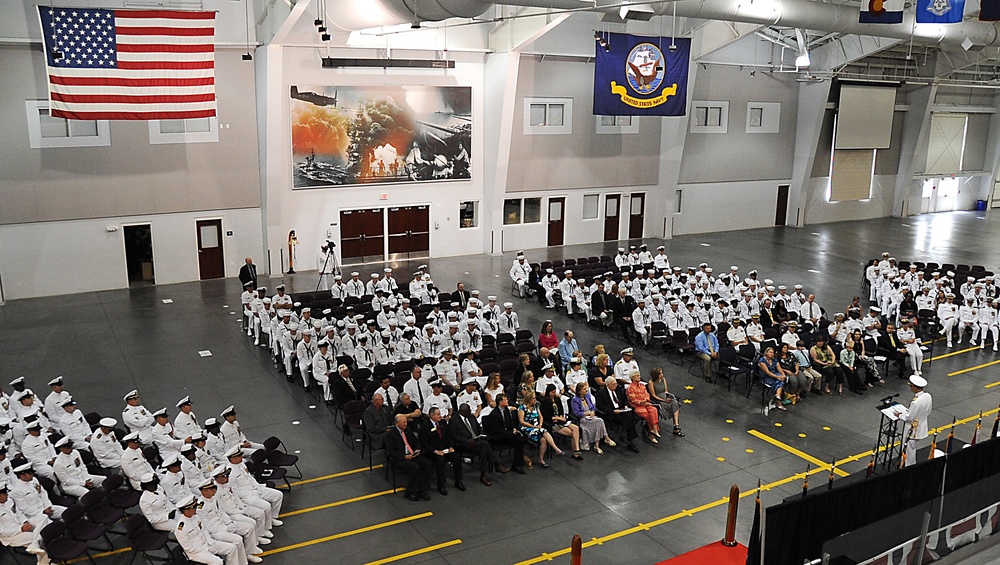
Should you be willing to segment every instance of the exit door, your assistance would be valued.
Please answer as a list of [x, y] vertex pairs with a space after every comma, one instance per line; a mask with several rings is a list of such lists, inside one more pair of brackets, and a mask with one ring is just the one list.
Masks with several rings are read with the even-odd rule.
[[644, 219], [644, 205], [645, 193], [639, 193], [637, 194], [632, 194], [630, 198], [629, 231], [628, 239], [641, 239], [643, 235]]
[[604, 241], [617, 241], [619, 238], [619, 213], [621, 195], [607, 195], [605, 202], [605, 214], [604, 237]]
[[224, 256], [222, 242], [222, 219], [200, 220], [196, 222], [200, 280], [224, 278], [225, 274]]
[[372, 209], [340, 211], [341, 235], [341, 259], [344, 264], [355, 264], [370, 261], [382, 261], [384, 257], [385, 234], [383, 208]]
[[398, 207], [388, 209], [388, 246], [389, 260], [394, 261], [402, 259], [429, 257], [429, 206], [423, 205], [421, 206]]
[[789, 185], [779, 185], [776, 205], [775, 226], [783, 226], [786, 224], [789, 190]]
[[560, 246], [564, 244], [564, 218], [565, 198], [548, 198], [548, 229], [547, 246]]

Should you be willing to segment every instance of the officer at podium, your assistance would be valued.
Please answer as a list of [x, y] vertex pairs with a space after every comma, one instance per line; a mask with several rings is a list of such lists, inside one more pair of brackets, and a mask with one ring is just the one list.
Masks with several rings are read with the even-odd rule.
[[917, 442], [927, 437], [928, 433], [928, 418], [932, 409], [932, 396], [923, 390], [927, 385], [926, 378], [912, 374], [909, 378], [909, 386], [914, 395], [906, 414], [897, 413], [901, 420], [908, 423], [912, 426], [912, 433], [908, 432], [908, 440], [906, 444], [906, 457], [905, 466], [911, 466], [916, 462]]

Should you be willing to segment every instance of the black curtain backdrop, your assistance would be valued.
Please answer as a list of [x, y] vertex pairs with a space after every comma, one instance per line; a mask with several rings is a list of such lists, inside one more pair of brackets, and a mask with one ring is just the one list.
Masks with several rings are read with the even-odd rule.
[[[810, 495], [803, 499], [789, 501], [766, 509], [765, 532], [765, 562], [769, 565], [797, 565], [808, 559], [820, 557], [823, 544], [836, 537], [936, 499], [944, 482], [946, 497], [946, 515], [957, 520], [997, 501], [1000, 496], [1000, 441], [987, 441], [951, 454], [946, 458], [923, 461], [913, 466], [884, 475]], [[872, 547], [872, 555], [887, 547]], [[960, 490], [977, 484], [976, 489]]]

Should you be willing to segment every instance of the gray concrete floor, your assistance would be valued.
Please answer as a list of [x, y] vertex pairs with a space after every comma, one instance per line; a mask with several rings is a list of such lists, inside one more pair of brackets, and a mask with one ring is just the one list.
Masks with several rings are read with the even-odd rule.
[[[775, 485], [762, 496], [766, 505], [801, 491], [801, 480], [781, 481], [805, 470], [807, 460], [747, 433], [752, 428], [824, 462], [870, 451], [876, 439], [877, 399], [895, 392], [908, 395], [904, 382], [894, 379], [863, 396], [815, 396], [783, 413], [760, 414], [757, 394], [747, 399], [741, 383], [729, 393], [666, 361], [662, 354], [641, 349], [636, 357], [644, 373], [654, 366], [664, 366], [673, 392], [687, 401], [681, 415], [686, 438], [664, 437], [659, 446], [642, 444], [638, 456], [618, 448], [600, 456], [585, 454], [585, 461], [555, 460], [550, 469], [497, 476], [491, 489], [467, 479], [468, 491], [415, 504], [397, 495], [378, 496], [290, 516], [277, 531], [271, 550], [401, 519], [408, 521], [267, 556], [264, 563], [366, 563], [461, 539], [460, 543], [402, 560], [407, 563], [516, 563], [567, 548], [573, 533], [588, 541], [669, 517], [670, 521], [585, 549], [585, 563], [654, 563], [722, 538], [726, 514], [725, 506], [703, 507], [726, 496], [732, 484], [746, 490], [761, 482]], [[45, 383], [60, 373], [84, 409], [120, 418], [123, 393], [138, 387], [148, 408], [172, 407], [179, 398], [189, 394], [201, 421], [235, 403], [247, 435], [260, 439], [276, 434], [299, 456], [305, 479], [324, 477], [368, 465], [342, 441], [331, 414], [309, 395], [277, 374], [266, 355], [239, 332], [239, 282], [231, 279], [15, 301], [0, 308], [0, 383], [24, 374], [33, 390], [47, 394]], [[733, 263], [784, 285], [803, 284], [829, 312], [842, 310], [858, 291], [863, 261], [886, 250], [901, 259], [980, 264], [998, 271], [1000, 219], [980, 213], [961, 212], [924, 216], [686, 236], [665, 241], [672, 264], [685, 266], [707, 261], [722, 273]], [[937, 427], [999, 405], [1000, 389], [983, 386], [1000, 379], [996, 366], [948, 378], [950, 372], [998, 359], [995, 353], [976, 349], [935, 361], [924, 369], [935, 404], [930, 424]], [[509, 297], [508, 271], [513, 253], [498, 257], [479, 255], [426, 260], [437, 284], [448, 291], [460, 280], [484, 293]], [[307, 509], [388, 490], [381, 473], [364, 471], [297, 485], [285, 499], [284, 511]], [[557, 332], [572, 328], [585, 351], [602, 342], [615, 352], [624, 344], [529, 302], [516, 301], [523, 326], [537, 332], [544, 318], [553, 318]], [[613, 253], [617, 242], [528, 251], [530, 261]], [[282, 277], [292, 295], [315, 288], [315, 272]], [[744, 498], [739, 511], [737, 538], [746, 543], [752, 515], [752, 498]], [[101, 557], [98, 562], [113, 565], [129, 562], [130, 554]], [[866, 458], [842, 466], [849, 474], [864, 469]], [[959, 437], [971, 436], [974, 423], [958, 428]], [[811, 477], [814, 487], [826, 481], [826, 473]], [[413, 263], [394, 264], [405, 275]], [[373, 264], [359, 269], [367, 273], [382, 267]], [[947, 352], [942, 342], [935, 354]]]

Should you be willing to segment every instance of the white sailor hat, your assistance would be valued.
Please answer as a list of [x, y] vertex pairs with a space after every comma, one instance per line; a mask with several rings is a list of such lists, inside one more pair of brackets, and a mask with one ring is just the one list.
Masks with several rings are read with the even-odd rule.
[[263, 304], [271, 304], [271, 302], [272, 302], [270, 298], [264, 298], [262, 301]]
[[659, 246], [656, 249], [659, 251], [665, 250], [665, 246], [661, 246], [663, 245]]
[[180, 458], [175, 454], [170, 454], [165, 457], [161, 468], [166, 469], [175, 466], [180, 466], [181, 464]]
[[375, 279], [379, 278], [380, 275], [377, 273], [371, 273], [370, 278]]
[[619, 253], [623, 253], [625, 252], [625, 248], [621, 247], [619, 247], [618, 250]]
[[225, 456], [227, 459], [242, 454], [242, 450], [240, 446], [236, 445], [231, 448], [225, 452]]
[[60, 403], [60, 407], [72, 406], [77, 405], [77, 403], [72, 397], [68, 397]]
[[208, 428], [219, 424], [219, 423], [217, 419], [213, 417], [208, 417], [204, 422], [205, 427]]
[[266, 286], [259, 286], [261, 287], [257, 287], [256, 291], [259, 292], [266, 292], [267, 288]]
[[126, 401], [133, 398], [137, 398], [139, 395], [138, 391], [134, 389], [126, 394], [123, 399]]
[[48, 382], [48, 386], [61, 386], [63, 383], [63, 376], [59, 376], [54, 379]]
[[247, 281], [244, 285], [244, 287], [251, 286], [254, 284], [253, 281]]
[[193, 494], [184, 498], [178, 503], [177, 508], [182, 511], [184, 510], [197, 509], [198, 505], [197, 499]]
[[914, 375], [909, 377], [909, 383], [913, 386], [919, 388], [925, 388], [928, 384], [926, 379], [920, 376]]
[[20, 376], [10, 382], [10, 386], [14, 386], [16, 385], [24, 382], [24, 376]]
[[106, 417], [99, 420], [98, 424], [102, 427], [113, 428], [118, 422], [112, 418]]
[[513, 308], [513, 303], [511, 302], [506, 302], [502, 305], [505, 309], [509, 308]]
[[578, 364], [576, 365], [582, 364], [582, 359], [579, 357], [572, 357], [570, 360], [570, 365], [571, 365]]
[[794, 289], [799, 290], [803, 289], [803, 285], [801, 284], [796, 284], [795, 286], [794, 284]]
[[221, 414], [223, 417], [227, 416], [231, 414], [234, 415], [236, 414], [236, 409], [235, 411], [234, 405], [230, 405], [221, 412]]
[[520, 250], [516, 252], [516, 256], [517, 258], [521, 258], [525, 257], [525, 254], [523, 250]]
[[946, 275], [949, 277], [954, 277], [955, 275], [955, 273], [954, 272], [949, 270], [949, 271], [946, 272]]
[[140, 441], [138, 432], [132, 432], [123, 437], [122, 440], [126, 442], [134, 442], [139, 443]]
[[315, 335], [315, 333], [312, 329], [306, 328], [308, 329], [304, 329], [301, 333], [303, 337], [307, 335], [311, 336]]
[[152, 472], [148, 472], [143, 474], [140, 478], [140, 482], [144, 484], [148, 484], [153, 483], [157, 480], [157, 476]]
[[776, 288], [780, 291], [781, 290], [787, 290], [787, 287], [784, 285], [780, 285]]
[[946, 295], [946, 299], [951, 299], [955, 298], [955, 294], [951, 293], [947, 293]]
[[220, 465], [211, 472], [211, 476], [214, 478], [224, 475], [228, 476], [231, 471], [229, 467], [225, 465]]
[[191, 404], [191, 401], [189, 396], [185, 396], [176, 403], [176, 407], [180, 408], [181, 407], [187, 404]]
[[31, 463], [25, 463], [13, 469], [13, 472], [18, 473], [30, 472], [32, 473], [34, 472]]
[[384, 331], [380, 332], [381, 337], [385, 338], [389, 338], [391, 337], [391, 333], [387, 330], [382, 330]]
[[212, 478], [208, 478], [197, 485], [198, 490], [202, 490], [212, 488], [216, 488], [215, 482]]
[[459, 328], [460, 326], [460, 324], [456, 321], [451, 321], [446, 325], [450, 328]]
[[64, 437], [57, 442], [56, 442], [55, 446], [56, 448], [60, 448], [64, 446], [67, 446], [72, 447], [72, 440], [68, 437]]
[[275, 289], [278, 291], [282, 291], [285, 289], [285, 285], [284, 284], [280, 284], [275, 287]]
[[160, 416], [167, 418], [168, 414], [166, 409], [165, 407], [158, 410], [152, 414], [154, 418], [157, 417], [162, 417]]
[[634, 349], [631, 347], [629, 347], [622, 350], [621, 350], [620, 354], [623, 356], [627, 355], [632, 356], [634, 353]]
[[550, 362], [546, 362], [542, 367], [541, 370], [543, 373], [552, 370], [554, 371], [554, 364]]

